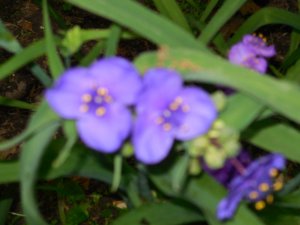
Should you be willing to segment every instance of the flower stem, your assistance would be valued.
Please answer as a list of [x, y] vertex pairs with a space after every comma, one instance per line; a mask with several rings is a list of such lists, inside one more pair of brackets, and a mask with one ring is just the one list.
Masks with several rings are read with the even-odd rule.
[[122, 171], [122, 155], [118, 154], [114, 157], [114, 171], [112, 183], [111, 190], [113, 192], [115, 192], [118, 188], [120, 184]]

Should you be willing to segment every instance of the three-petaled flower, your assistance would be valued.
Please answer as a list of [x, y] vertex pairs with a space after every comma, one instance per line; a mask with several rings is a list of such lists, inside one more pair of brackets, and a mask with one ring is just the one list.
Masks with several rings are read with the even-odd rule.
[[207, 132], [216, 117], [216, 108], [208, 93], [199, 88], [193, 87], [183, 87], [183, 82], [179, 74], [175, 70], [160, 68], [150, 69], [145, 75], [144, 80], [143, 91], [138, 99], [136, 106], [137, 116], [133, 132], [133, 143], [135, 155], [138, 160], [146, 164], [153, 164], [158, 163], [164, 159], [168, 154], [175, 139], [183, 141], [192, 139]]
[[242, 41], [232, 46], [229, 52], [228, 57], [231, 63], [243, 66], [254, 70], [260, 73], [265, 73], [267, 69], [267, 62], [265, 58], [273, 57], [276, 53], [275, 49], [273, 45], [268, 46], [265, 39], [261, 35], [259, 36], [249, 35], [245, 35]]
[[63, 118], [76, 120], [76, 123], [79, 135], [84, 143], [90, 147], [101, 152], [110, 153], [114, 152], [121, 147], [122, 142], [128, 137], [132, 127], [132, 118], [131, 113], [127, 106], [135, 103], [141, 87], [141, 80], [137, 71], [129, 61], [119, 57], [112, 57], [97, 61], [87, 68], [73, 68], [68, 70], [60, 77], [52, 88], [46, 91], [46, 98], [50, 106]]
[[272, 192], [280, 190], [282, 188], [283, 184], [282, 176], [279, 175], [279, 171], [284, 169], [285, 165], [285, 160], [283, 156], [279, 154], [271, 154], [258, 159], [251, 163], [241, 176], [236, 176], [231, 182], [228, 187], [229, 191], [228, 196], [226, 197], [219, 203], [217, 211], [217, 217], [221, 220], [223, 220], [231, 218], [235, 212], [240, 202], [245, 199], [251, 202], [255, 202], [255, 208], [259, 210], [263, 209], [267, 203], [273, 203], [273, 197]]

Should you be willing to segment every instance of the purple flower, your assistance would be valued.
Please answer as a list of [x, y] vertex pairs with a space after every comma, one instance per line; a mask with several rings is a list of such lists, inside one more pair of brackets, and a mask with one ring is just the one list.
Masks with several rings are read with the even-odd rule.
[[46, 91], [46, 98], [51, 107], [63, 118], [76, 120], [77, 129], [82, 140], [85, 144], [94, 149], [102, 152], [109, 153], [115, 152], [121, 145], [125, 138], [127, 138], [132, 126], [132, 120], [130, 111], [126, 106], [135, 103], [141, 87], [141, 81], [138, 73], [132, 64], [128, 61], [122, 58], [116, 57], [112, 57], [97, 61], [88, 68], [73, 68], [68, 70], [60, 77], [52, 88]]
[[254, 70], [260, 73], [265, 73], [267, 69], [267, 62], [265, 58], [273, 57], [276, 53], [275, 49], [273, 45], [267, 47], [266, 40], [261, 35], [259, 36], [249, 35], [245, 35], [242, 41], [232, 46], [229, 52], [228, 57], [231, 63], [243, 66]]
[[216, 108], [208, 93], [199, 88], [193, 87], [183, 87], [183, 82], [179, 74], [175, 71], [169, 69], [157, 68], [148, 71], [144, 77], [144, 82], [143, 91], [140, 96], [136, 105], [137, 115], [133, 133], [133, 143], [135, 151], [135, 155], [138, 160], [146, 164], [153, 164], [158, 163], [164, 159], [168, 154], [175, 139], [185, 141], [194, 138], [207, 132], [215, 119], [217, 113]]
[[211, 169], [202, 159], [202, 164], [204, 172], [205, 171], [226, 187], [228, 187], [231, 181], [236, 177], [241, 174], [246, 167], [251, 163], [251, 158], [248, 152], [244, 150], [241, 150], [239, 154], [235, 157], [227, 159], [222, 168], [218, 169]]
[[221, 200], [218, 206], [217, 213], [217, 217], [221, 220], [223, 220], [231, 218], [235, 212], [239, 204], [243, 199], [247, 200], [251, 202], [255, 202], [255, 208], [259, 210], [264, 208], [266, 203], [271, 203], [273, 200], [272, 192], [277, 191], [281, 189], [283, 184], [282, 181], [282, 177], [278, 176], [280, 170], [283, 170], [285, 166], [285, 160], [283, 156], [279, 154], [270, 154], [259, 159], [251, 163], [249, 167], [244, 171], [242, 175], [235, 177], [231, 182], [229, 186], [229, 191], [228, 196]]

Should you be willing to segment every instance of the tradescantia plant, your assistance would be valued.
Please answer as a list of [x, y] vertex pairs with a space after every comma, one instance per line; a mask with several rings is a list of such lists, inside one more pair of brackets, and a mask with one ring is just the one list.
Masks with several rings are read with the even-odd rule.
[[[111, 22], [110, 29], [83, 29], [78, 26], [65, 30], [58, 37], [53, 34], [48, 11], [50, 1], [42, 0], [45, 37], [23, 49], [1, 22], [0, 31], [0, 46], [15, 55], [0, 65], [0, 77], [4, 78], [13, 72], [30, 63], [30, 70], [45, 87], [41, 102], [36, 105], [8, 99], [1, 104], [33, 110], [28, 126], [22, 133], [11, 139], [0, 142], [0, 148], [3, 152], [18, 144], [21, 149], [20, 157], [15, 161], [0, 161], [1, 184], [20, 182], [22, 209], [27, 225], [43, 225], [48, 223], [41, 214], [35, 193], [36, 183], [41, 180], [53, 180], [60, 177], [79, 176], [107, 183], [125, 202], [128, 210], [110, 222], [115, 225], [128, 224], [209, 224], [213, 225], [228, 224], [236, 225], [297, 224], [300, 220], [299, 215], [295, 212], [300, 208], [298, 171], [286, 169], [288, 164], [297, 165], [300, 161], [299, 147], [300, 141], [299, 125], [300, 91], [298, 86], [299, 74], [299, 39], [300, 19], [299, 14], [269, 7], [262, 8], [252, 15], [236, 30], [226, 37], [221, 29], [247, 1], [209, 1], [204, 3], [197, 1], [147, 1], [142, 4], [138, 1], [128, 0], [68, 0], [64, 4], [78, 7]], [[274, 65], [268, 60], [276, 55], [276, 43], [270, 43], [261, 35], [252, 35], [258, 28], [277, 23], [291, 27], [290, 49], [284, 60]], [[118, 44], [122, 39], [146, 39], [157, 46], [154, 50], [140, 53], [131, 60], [117, 54]], [[96, 44], [86, 55], [76, 54], [80, 47], [90, 40], [97, 40]], [[0, 207], [4, 209], [0, 219], [4, 223], [10, 208], [6, 197], [0, 197]], [[34, 61], [45, 54], [51, 77]], [[57, 224], [68, 224], [64, 216], [64, 209], [59, 208], [60, 220]]]

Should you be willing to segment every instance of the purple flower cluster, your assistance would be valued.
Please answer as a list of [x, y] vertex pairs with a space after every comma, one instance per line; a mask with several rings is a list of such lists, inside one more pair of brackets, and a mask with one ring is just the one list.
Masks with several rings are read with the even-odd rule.
[[[207, 132], [216, 117], [216, 109], [208, 93], [197, 87], [183, 87], [183, 82], [179, 74], [172, 70], [162, 68], [149, 70], [142, 79], [133, 65], [128, 61], [119, 57], [112, 57], [97, 61], [88, 68], [73, 68], [68, 70], [60, 77], [52, 88], [47, 90], [45, 96], [49, 104], [62, 118], [75, 120], [80, 138], [87, 146], [98, 151], [106, 153], [112, 153], [117, 151], [125, 140], [132, 134], [133, 145], [136, 158], [146, 164], [155, 164], [163, 160], [168, 154], [172, 146], [174, 139], [183, 140], [189, 140]], [[129, 106], [135, 106], [137, 115], [134, 122]]]
[[229, 52], [228, 57], [231, 63], [243, 66], [251, 69], [256, 71], [260, 73], [265, 73], [267, 69], [267, 62], [266, 58], [273, 57], [276, 53], [275, 49], [273, 45], [269, 46], [266, 43], [266, 39], [262, 37], [262, 35], [257, 36], [251, 35], [245, 35], [242, 41], [232, 46]]
[[143, 91], [138, 99], [136, 107], [137, 117], [133, 133], [133, 144], [135, 148], [135, 153], [138, 160], [148, 164], [154, 164], [159, 162], [167, 156], [175, 139], [183, 141], [192, 139], [207, 132], [215, 119], [217, 114], [216, 109], [208, 93], [199, 88], [193, 87], [183, 87], [183, 82], [180, 76], [176, 71], [167, 69], [160, 68], [150, 70], [145, 74], [144, 79]]
[[[229, 191], [228, 195], [224, 199], [220, 201], [217, 211], [217, 217], [221, 220], [225, 220], [231, 218], [234, 214], [239, 204], [243, 199], [254, 203], [255, 208], [259, 210], [263, 209], [267, 203], [273, 203], [273, 197], [272, 192], [277, 191], [281, 189], [283, 185], [282, 176], [279, 175], [279, 171], [283, 170], [285, 167], [285, 160], [283, 156], [279, 154], [270, 154], [252, 162], [244, 171], [240, 171], [240, 174], [232, 178], [228, 186]], [[228, 168], [222, 172], [226, 173]], [[231, 163], [229, 160], [227, 163]], [[221, 172], [219, 171], [219, 177]]]
[[91, 65], [89, 68], [76, 68], [70, 69], [65, 72], [51, 89], [47, 90], [45, 97], [52, 108], [63, 118], [76, 120], [78, 132], [83, 142], [90, 147], [101, 152], [110, 153], [114, 152], [120, 147], [122, 143], [128, 136], [131, 130], [132, 123], [131, 114], [127, 106], [135, 103], [142, 84], [141, 80], [137, 71], [131, 63], [121, 58], [114, 57], [100, 60]]

